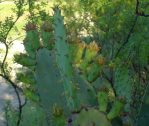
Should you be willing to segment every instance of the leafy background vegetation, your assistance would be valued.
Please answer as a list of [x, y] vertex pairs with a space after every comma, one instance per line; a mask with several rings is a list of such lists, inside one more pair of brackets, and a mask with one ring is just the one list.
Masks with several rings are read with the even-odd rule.
[[[7, 80], [14, 88], [18, 97], [19, 109], [16, 110], [8, 104], [6, 111], [6, 117], [8, 125], [13, 126], [39, 126], [64, 126], [68, 125], [79, 126], [112, 126], [148, 126], [149, 113], [149, 91], [148, 87], [149, 81], [149, 20], [149, 4], [147, 0], [99, 0], [67, 0], [41, 1], [37, 2], [34, 0], [23, 1], [21, 0], [7, 5], [3, 4], [0, 7], [1, 14], [0, 31], [0, 41], [6, 47], [2, 52], [3, 57], [1, 60], [1, 76]], [[15, 38], [23, 40], [23, 44], [25, 49], [24, 53], [15, 54], [12, 60], [8, 59], [9, 51]], [[22, 65], [21, 69], [15, 71], [16, 76], [15, 79], [9, 74], [11, 70], [10, 67], [12, 62]], [[25, 98], [25, 104], [20, 99], [20, 92], [22, 92]], [[16, 8], [12, 12], [11, 8]]]

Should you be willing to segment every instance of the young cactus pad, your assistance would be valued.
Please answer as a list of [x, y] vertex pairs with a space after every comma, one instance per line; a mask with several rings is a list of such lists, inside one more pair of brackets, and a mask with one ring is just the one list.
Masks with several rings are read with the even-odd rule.
[[100, 47], [98, 47], [97, 43], [93, 42], [89, 44], [86, 48], [85, 55], [81, 64], [80, 65], [80, 69], [83, 71], [85, 71], [90, 63], [93, 59], [93, 57], [94, 59], [100, 49]]
[[108, 93], [107, 89], [103, 90], [102, 90], [98, 92], [97, 97], [99, 104], [99, 110], [102, 112], [106, 112], [108, 103]]
[[90, 83], [95, 81], [99, 76], [100, 75], [101, 67], [100, 65], [96, 63], [92, 63], [91, 65], [87, 67], [86, 77], [87, 79]]
[[24, 46], [27, 53], [30, 57], [35, 58], [35, 54], [36, 50], [40, 47], [39, 37], [39, 33], [35, 25], [33, 24], [28, 23], [26, 26], [26, 36], [24, 40]]
[[85, 49], [86, 44], [82, 42], [80, 42], [76, 43], [70, 44], [70, 50], [72, 63], [76, 65], [78, 67], [80, 64], [83, 54], [83, 53]]
[[111, 120], [120, 115], [120, 114], [124, 107], [124, 101], [121, 99], [117, 99], [119, 100], [116, 100], [112, 107], [112, 108], [108, 114], [107, 117], [110, 121]]

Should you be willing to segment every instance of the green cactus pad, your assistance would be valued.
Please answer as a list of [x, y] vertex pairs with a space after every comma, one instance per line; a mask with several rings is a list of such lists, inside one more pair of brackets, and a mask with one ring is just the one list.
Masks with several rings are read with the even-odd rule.
[[107, 118], [110, 120], [114, 119], [115, 117], [119, 116], [124, 107], [124, 105], [125, 105], [123, 101], [119, 100], [116, 100], [113, 105], [111, 110], [110, 111], [107, 115]]
[[70, 110], [73, 110], [77, 105], [78, 104], [77, 101], [76, 93], [73, 92], [75, 91], [74, 89], [73, 74], [73, 69], [71, 63], [71, 61], [69, 55], [69, 47], [67, 42], [66, 41], [66, 34], [64, 25], [63, 18], [61, 15], [61, 12], [59, 8], [57, 7], [55, 8], [54, 9], [54, 28], [55, 42], [56, 58], [58, 66], [60, 70], [61, 76], [64, 82], [63, 87], [64, 85], [65, 97], [66, 95], [67, 104]]
[[24, 42], [25, 49], [27, 53], [30, 57], [35, 58], [35, 53], [40, 46], [39, 35], [38, 31], [36, 30], [31, 30], [33, 31], [28, 31], [25, 39]]
[[43, 108], [44, 106], [45, 111], [49, 118], [49, 121], [51, 117], [48, 116], [51, 116], [53, 109], [53, 105], [57, 104], [63, 108], [65, 108], [65, 112], [67, 112], [66, 106], [66, 102], [65, 100], [63, 87], [60, 75], [58, 70], [56, 66], [54, 53], [44, 48], [39, 50], [38, 50], [36, 58], [37, 58], [36, 72], [35, 74], [37, 86], [41, 101]]
[[106, 112], [108, 103], [108, 92], [104, 91], [99, 91], [97, 95], [97, 97], [99, 105], [99, 110], [102, 112]]
[[95, 81], [99, 76], [100, 75], [101, 67], [100, 65], [96, 63], [92, 63], [87, 69], [87, 71], [86, 76], [88, 81], [91, 82]]
[[84, 72], [86, 72], [86, 70], [90, 63], [93, 59], [93, 57], [94, 59], [100, 49], [96, 43], [94, 42], [90, 43], [86, 48], [85, 55], [81, 63], [79, 69], [80, 67], [80, 71], [81, 70]]
[[14, 55], [14, 60], [18, 63], [22, 65], [27, 67], [32, 66], [34, 66], [36, 63], [36, 61], [27, 55], [22, 53], [18, 55], [16, 55], [18, 54]]
[[85, 49], [86, 44], [81, 42], [80, 43], [70, 44], [70, 51], [72, 63], [74, 64], [78, 67], [80, 64], [83, 54], [83, 53]]
[[99, 112], [99, 111], [95, 109], [91, 109], [85, 110], [83, 109], [79, 115], [78, 115], [74, 121], [72, 126], [112, 126], [112, 124], [110, 123], [106, 117], [106, 115], [101, 112]]

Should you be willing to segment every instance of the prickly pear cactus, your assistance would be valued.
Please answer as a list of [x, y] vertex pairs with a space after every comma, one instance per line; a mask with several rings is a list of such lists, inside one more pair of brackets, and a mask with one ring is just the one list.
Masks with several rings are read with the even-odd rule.
[[60, 70], [61, 76], [63, 79], [64, 83], [65, 97], [66, 95], [67, 104], [70, 110], [72, 110], [77, 107], [78, 102], [76, 94], [74, 91], [75, 87], [73, 81], [73, 71], [70, 58], [69, 55], [69, 48], [68, 44], [66, 40], [66, 35], [64, 26], [63, 17], [61, 16], [61, 12], [59, 8], [57, 6], [54, 10], [54, 28], [55, 42], [56, 58], [58, 66]]
[[99, 109], [92, 108], [94, 107], [82, 109], [80, 113], [77, 114], [75, 119], [73, 121], [73, 126], [112, 126], [112, 122], [114, 118], [119, 117], [120, 115], [123, 110], [125, 103], [124, 104], [124, 99], [115, 99], [115, 101], [111, 108], [109, 112], [107, 112], [108, 104], [109, 103], [108, 96], [108, 90], [103, 89], [101, 90], [97, 93], [97, 97], [99, 106]]
[[[21, 71], [20, 70], [17, 74], [17, 80], [18, 80], [24, 84], [25, 84], [24, 87], [29, 87], [25, 92], [26, 97], [32, 100], [35, 99], [37, 100], [38, 98], [35, 98], [35, 94], [36, 88], [34, 75], [37, 61], [36, 60], [36, 52], [37, 52], [39, 48], [44, 47], [48, 48], [50, 51], [53, 47], [53, 29], [51, 25], [52, 22], [48, 21], [50, 22], [44, 21], [41, 27], [41, 29], [38, 29], [37, 25], [34, 23], [27, 23], [25, 28], [26, 32], [26, 36], [23, 42], [25, 48], [25, 52], [20, 54], [16, 54], [14, 57], [14, 59], [17, 63], [22, 65], [25, 69], [23, 67], [23, 72]], [[37, 94], [36, 96], [37, 97]]]
[[63, 87], [61, 79], [58, 68], [57, 67], [55, 61], [54, 54], [55, 53], [51, 52], [45, 48], [41, 48], [43, 49], [38, 50], [36, 58], [37, 62], [35, 75], [36, 79], [37, 86], [41, 101], [41, 103], [44, 108], [47, 115], [49, 122], [52, 116], [53, 106], [56, 104], [62, 107], [63, 108], [65, 108], [65, 112], [67, 112], [68, 109], [66, 109], [66, 104]]
[[106, 112], [108, 104], [108, 89], [106, 88], [102, 88], [97, 94], [97, 98], [99, 105], [99, 110], [102, 112]]
[[36, 62], [35, 55], [36, 57], [36, 52], [40, 46], [39, 32], [38, 31], [37, 27], [34, 23], [30, 23], [30, 21], [26, 26], [25, 28], [26, 32], [26, 36], [23, 42], [25, 48], [25, 52], [23, 53], [14, 55], [14, 59], [17, 63], [22, 65], [24, 70], [18, 71], [17, 76], [17, 80], [24, 83], [23, 87], [25, 87], [24, 92], [25, 92], [24, 95], [28, 98], [35, 101], [38, 101], [37, 94], [35, 92], [35, 82], [34, 73]]
[[52, 22], [48, 21], [50, 22], [46, 21], [42, 24], [41, 29], [41, 34], [42, 42], [44, 46], [45, 47], [49, 49], [50, 51], [53, 47], [54, 41], [53, 31]]
[[126, 68], [128, 67], [118, 65], [115, 71], [115, 82], [114, 87], [116, 91], [118, 96], [121, 96], [125, 98], [126, 99], [126, 103], [127, 103], [125, 107], [125, 111], [128, 112], [130, 112], [130, 105], [132, 101], [132, 96], [133, 84], [133, 80], [132, 76], [128, 75], [130, 74], [129, 72], [129, 68]]
[[21, 121], [20, 126], [46, 126], [46, 117], [44, 113], [43, 108], [42, 108], [38, 105], [34, 103], [30, 102], [28, 102], [23, 108], [22, 113], [22, 117], [23, 117]]
[[86, 70], [90, 63], [93, 59], [93, 57], [94, 59], [100, 49], [100, 47], [98, 47], [98, 45], [94, 42], [90, 43], [89, 45], [87, 45], [84, 58], [83, 57], [82, 63], [81, 63], [79, 68], [83, 71], [86, 72]]
[[105, 114], [101, 112], [98, 111], [98, 110], [91, 108], [93, 109], [89, 109], [87, 110], [83, 109], [80, 114], [75, 118], [77, 119], [73, 122], [73, 126], [112, 126], [109, 120], [107, 119]]
[[82, 59], [83, 53], [85, 50], [86, 44], [82, 42], [81, 43], [79, 39], [77, 43], [77, 40], [75, 43], [71, 43], [69, 47], [70, 47], [70, 55], [73, 66], [74, 64], [76, 67], [80, 66], [81, 61]]
[[100, 50], [100, 48], [95, 42], [95, 41], [92, 42], [88, 45], [83, 42], [82, 42], [78, 40], [79, 41], [74, 42], [70, 44], [70, 50], [71, 58], [73, 66], [74, 66], [79, 69], [82, 74], [83, 72], [83, 76], [84, 75], [86, 80], [90, 83], [91, 83], [97, 80], [98, 76], [99, 77], [102, 70], [102, 68], [104, 64], [105, 60], [103, 56], [98, 54]]
[[115, 101], [110, 111], [107, 115], [107, 118], [110, 120], [114, 119], [115, 117], [119, 116], [124, 107], [125, 103], [124, 100], [119, 98], [120, 99], [115, 100]]
[[27, 53], [31, 58], [35, 58], [35, 53], [40, 46], [39, 35], [39, 33], [36, 25], [32, 23], [28, 23], [26, 26], [26, 33], [27, 31], [26, 37], [24, 41], [24, 46]]
[[89, 82], [85, 79], [84, 78], [81, 74], [78, 73], [80, 72], [75, 71], [74, 78], [74, 79], [77, 84], [77, 88], [78, 88], [77, 92], [78, 96], [80, 99], [79, 103], [80, 103], [79, 109], [81, 106], [92, 106], [97, 105], [96, 95], [96, 91], [95, 90]]
[[102, 65], [101, 67], [98, 63], [95, 62], [93, 63], [89, 66], [88, 65], [86, 73], [86, 77], [88, 81], [89, 83], [90, 81], [90, 83], [95, 81], [99, 76], [102, 69]]
[[[35, 60], [31, 58], [26, 54], [21, 53], [21, 54], [18, 55], [17, 53], [14, 57], [16, 62], [23, 65], [23, 66], [28, 67], [35, 66], [36, 62]], [[22, 57], [23, 57], [23, 58], [22, 59]]]
[[[109, 121], [113, 120], [115, 117], [119, 116], [122, 109], [124, 105], [122, 102], [116, 100], [112, 108], [108, 114], [103, 114], [102, 112], [106, 113], [108, 104], [108, 93], [105, 91], [97, 91], [92, 84], [98, 79], [103, 68], [105, 63], [105, 59], [101, 54], [99, 55], [100, 48], [95, 41], [90, 43], [91, 44], [86, 44], [82, 42], [72, 43], [68, 43], [65, 30], [63, 18], [60, 10], [57, 6], [54, 10], [54, 38], [55, 36], [54, 42], [51, 43], [52, 40], [53, 28], [48, 22], [45, 22], [41, 28], [41, 32], [38, 31], [36, 25], [29, 23], [26, 28], [27, 35], [24, 43], [26, 54], [21, 54], [15, 57], [16, 61], [24, 66], [28, 67], [35, 76], [35, 82], [37, 86], [37, 91], [40, 97], [41, 104], [45, 110], [46, 116], [47, 114], [48, 125], [65, 125], [66, 121], [64, 115], [67, 115], [71, 112], [76, 110], [82, 106], [88, 106], [92, 107], [87, 111], [83, 110], [78, 115], [76, 119], [73, 123], [74, 126], [88, 126], [92, 125], [103, 126], [111, 126], [111, 123]], [[115, 88], [119, 89], [119, 80], [116, 80]], [[99, 104], [99, 110], [91, 108], [93, 107], [97, 107]], [[32, 83], [32, 79], [26, 82]], [[57, 104], [60, 108], [54, 108]], [[67, 106], [70, 109], [66, 109]], [[55, 109], [53, 114], [53, 108]], [[54, 120], [57, 123], [53, 123]], [[22, 55], [23, 59], [20, 58]]]
[[[90, 105], [97, 105], [97, 101], [95, 97], [96, 93], [95, 89], [93, 88], [93, 84], [90, 83], [93, 83], [99, 78], [102, 68], [104, 64], [105, 59], [104, 58], [101, 54], [99, 55], [98, 53], [100, 49], [96, 43], [95, 42], [91, 42], [88, 46], [86, 43], [79, 41], [81, 40], [76, 40], [75, 42], [69, 43], [70, 47], [70, 51], [71, 59], [73, 66], [73, 67], [75, 71], [75, 79], [78, 84], [78, 86], [80, 90], [78, 93], [80, 98], [82, 99], [80, 103], [81, 104], [86, 105], [87, 102], [89, 106]], [[90, 98], [91, 97], [93, 98]]]

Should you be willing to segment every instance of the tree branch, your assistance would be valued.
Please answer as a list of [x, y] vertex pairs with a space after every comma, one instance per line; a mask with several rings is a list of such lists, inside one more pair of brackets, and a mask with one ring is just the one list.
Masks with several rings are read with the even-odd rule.
[[115, 58], [118, 57], [118, 56], [121, 51], [126, 45], [128, 43], [131, 36], [134, 30], [136, 24], [139, 16], [145, 17], [149, 17], [149, 14], [144, 14], [144, 12], [139, 12], [139, 7], [140, 3], [139, 0], [136, 0], [136, 5], [135, 16], [134, 21], [127, 36], [125, 41], [124, 42], [120, 47], [116, 53], [115, 56]]
[[128, 43], [131, 36], [133, 32], [138, 19], [138, 15], [136, 15], [134, 19], [133, 23], [127, 36], [125, 41], [124, 42], [120, 47], [115, 55], [115, 58], [118, 57], [119, 54], [126, 44]]

